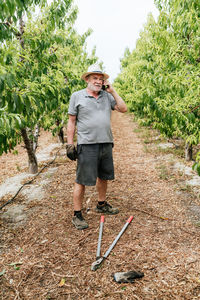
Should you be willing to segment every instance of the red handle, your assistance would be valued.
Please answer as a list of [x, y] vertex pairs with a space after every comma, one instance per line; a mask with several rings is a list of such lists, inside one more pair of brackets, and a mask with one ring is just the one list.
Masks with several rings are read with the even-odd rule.
[[102, 214], [100, 222], [103, 223], [104, 221], [104, 216]]
[[128, 220], [127, 219], [127, 223], [131, 223], [131, 222], [133, 218], [133, 216], [130, 216]]

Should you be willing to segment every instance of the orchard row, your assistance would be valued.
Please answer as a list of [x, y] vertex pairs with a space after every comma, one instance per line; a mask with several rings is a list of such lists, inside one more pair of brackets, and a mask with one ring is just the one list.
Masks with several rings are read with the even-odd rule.
[[[127, 48], [121, 63], [121, 72], [116, 80], [115, 84], [121, 94], [128, 102], [129, 108], [143, 124], [150, 125], [157, 129], [164, 135], [169, 138], [174, 137], [178, 137], [184, 140], [187, 148], [191, 153], [192, 145], [196, 145], [200, 143], [200, 4], [199, 0], [157, 0], [155, 2], [159, 11], [159, 16], [156, 22], [151, 14], [149, 15], [147, 23], [140, 35], [135, 48], [131, 53]], [[197, 163], [196, 167], [200, 169]]]

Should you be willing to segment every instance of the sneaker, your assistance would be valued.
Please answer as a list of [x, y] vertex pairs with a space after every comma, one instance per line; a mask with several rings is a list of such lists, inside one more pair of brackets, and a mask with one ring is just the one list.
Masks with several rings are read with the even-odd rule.
[[107, 215], [111, 214], [109, 215], [117, 214], [119, 213], [119, 209], [115, 208], [114, 208], [109, 204], [106, 202], [102, 205], [97, 204], [97, 206], [95, 210], [96, 212], [104, 214], [109, 214]]
[[83, 217], [77, 218], [79, 217], [75, 216], [72, 218], [72, 222], [73, 224], [76, 228], [77, 229], [82, 230], [88, 228], [88, 224]]

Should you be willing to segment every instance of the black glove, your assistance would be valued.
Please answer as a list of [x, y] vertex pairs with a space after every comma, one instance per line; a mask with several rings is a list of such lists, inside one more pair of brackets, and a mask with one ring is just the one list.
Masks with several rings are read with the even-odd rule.
[[133, 283], [134, 281], [134, 279], [138, 278], [142, 278], [144, 275], [144, 273], [137, 271], [139, 272], [134, 271], [130, 271], [128, 272], [118, 272], [113, 274], [114, 280], [119, 283]]
[[71, 160], [76, 160], [77, 158], [77, 151], [75, 145], [71, 144], [68, 144], [66, 147], [66, 151], [67, 157]]

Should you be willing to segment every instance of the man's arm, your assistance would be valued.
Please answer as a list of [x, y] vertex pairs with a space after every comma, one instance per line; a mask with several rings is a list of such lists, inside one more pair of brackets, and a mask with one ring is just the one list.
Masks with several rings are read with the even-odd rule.
[[67, 143], [70, 144], [74, 144], [74, 140], [73, 142], [74, 138], [76, 125], [76, 115], [69, 115], [68, 123], [67, 128]]
[[118, 94], [109, 82], [105, 82], [105, 85], [109, 85], [109, 87], [105, 90], [113, 96], [116, 102], [116, 104], [114, 108], [116, 110], [119, 112], [124, 113], [127, 111], [127, 107], [124, 101], [123, 100]]
[[125, 103], [122, 98], [118, 95], [116, 91], [115, 92], [115, 89], [113, 93], [111, 93], [115, 100], [117, 104], [116, 104], [114, 108], [119, 112], [123, 113], [127, 112], [127, 107]]

